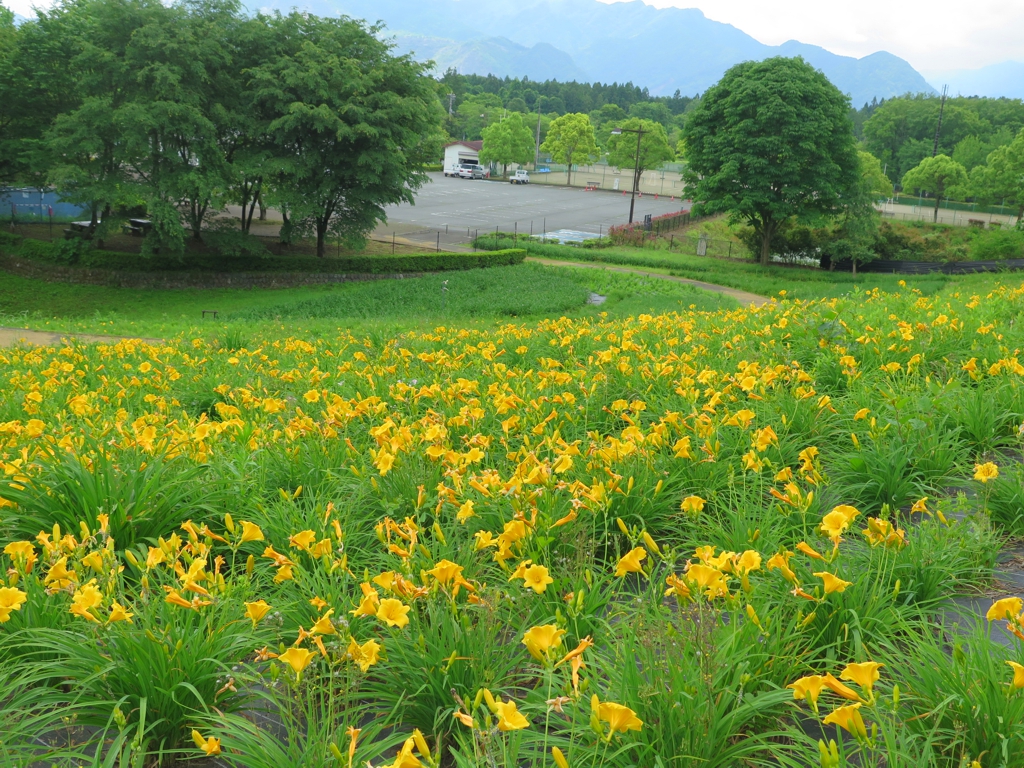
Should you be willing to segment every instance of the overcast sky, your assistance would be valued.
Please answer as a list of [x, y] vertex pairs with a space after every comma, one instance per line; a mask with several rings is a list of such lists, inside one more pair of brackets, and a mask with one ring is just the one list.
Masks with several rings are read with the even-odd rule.
[[793, 39], [823, 47], [837, 54], [861, 57], [879, 50], [886, 50], [905, 59], [925, 75], [956, 69], [972, 69], [1007, 60], [1024, 61], [1024, 0], [806, 0], [647, 0], [648, 4], [661, 7], [699, 8], [708, 18], [731, 24], [764, 43], [774, 45]]
[[[883, 49], [904, 58], [927, 77], [956, 69], [974, 69], [1006, 60], [1024, 61], [1024, 0], [845, 0], [646, 0], [651, 6], [699, 7], [708, 18], [731, 24], [767, 44], [779, 44], [791, 39], [821, 46], [835, 53], [860, 57]], [[6, 6], [23, 15], [29, 15], [33, 4], [49, 7], [53, 0], [1, 0]]]

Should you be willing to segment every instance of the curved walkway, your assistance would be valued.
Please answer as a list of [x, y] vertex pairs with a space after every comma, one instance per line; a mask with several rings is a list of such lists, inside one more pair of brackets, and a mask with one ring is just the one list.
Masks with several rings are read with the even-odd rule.
[[39, 331], [6, 327], [0, 327], [0, 348], [14, 346], [20, 343], [41, 346], [49, 346], [61, 344], [63, 340], [74, 340], [86, 343], [107, 343], [114, 344], [129, 339], [137, 339], [151, 344], [162, 343], [157, 339], [135, 337], [111, 336], [89, 334]]
[[589, 263], [547, 259], [528, 256], [526, 260], [548, 266], [562, 266], [591, 269], [603, 269], [614, 272], [633, 274], [689, 285], [711, 292], [734, 298], [742, 307], [752, 305], [759, 307], [769, 302], [768, 298], [733, 288], [675, 276], [633, 268], [609, 265], [602, 263]]

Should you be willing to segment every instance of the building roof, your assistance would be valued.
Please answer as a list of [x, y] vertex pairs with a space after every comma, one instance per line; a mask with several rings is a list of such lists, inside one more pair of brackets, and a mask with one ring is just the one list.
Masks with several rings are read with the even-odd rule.
[[452, 146], [459, 145], [464, 146], [472, 150], [477, 152], [481, 151], [483, 145], [483, 141], [456, 141], [445, 145], [445, 148]]

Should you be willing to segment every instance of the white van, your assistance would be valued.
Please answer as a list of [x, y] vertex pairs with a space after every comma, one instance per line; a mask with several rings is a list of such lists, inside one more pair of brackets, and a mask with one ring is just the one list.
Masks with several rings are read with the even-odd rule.
[[482, 165], [466, 163], [462, 163], [458, 168], [456, 174], [459, 178], [470, 179], [480, 179], [484, 178], [485, 172]]

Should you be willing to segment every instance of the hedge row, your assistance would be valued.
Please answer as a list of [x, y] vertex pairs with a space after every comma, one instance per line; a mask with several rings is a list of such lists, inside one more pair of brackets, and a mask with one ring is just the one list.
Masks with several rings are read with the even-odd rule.
[[[516, 264], [521, 263], [527, 254], [523, 249], [511, 249], [474, 253], [428, 252], [423, 253], [356, 255], [341, 257], [280, 257], [276, 256], [241, 258], [219, 255], [187, 254], [179, 258], [158, 255], [149, 257], [91, 248], [75, 255], [73, 266], [124, 272], [199, 272], [222, 273], [257, 272], [295, 272], [341, 274], [380, 274], [447, 271]], [[70, 260], [61, 251], [61, 242], [53, 243], [0, 233], [0, 251], [34, 261], [68, 265]]]
[[[633, 266], [660, 269], [676, 269], [680, 267], [680, 261], [655, 256], [639, 255], [634, 256], [618, 250], [608, 250], [539, 243], [519, 237], [518, 246], [531, 256], [567, 261], [597, 262], [623, 266]], [[514, 242], [513, 237], [501, 236], [497, 238], [492, 234], [474, 239], [474, 247], [481, 249], [495, 249], [491, 252], [501, 252], [496, 249], [510, 248]], [[707, 267], [686, 265], [689, 272], [699, 272], [708, 271]]]

